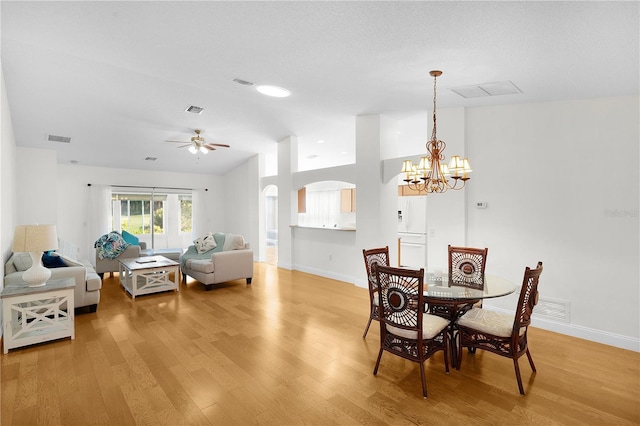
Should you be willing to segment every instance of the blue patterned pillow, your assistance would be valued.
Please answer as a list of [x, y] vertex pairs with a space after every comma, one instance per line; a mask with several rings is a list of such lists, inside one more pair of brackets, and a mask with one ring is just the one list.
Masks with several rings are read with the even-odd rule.
[[100, 237], [93, 245], [97, 249], [98, 259], [114, 259], [124, 252], [129, 245], [116, 230], [111, 232]]

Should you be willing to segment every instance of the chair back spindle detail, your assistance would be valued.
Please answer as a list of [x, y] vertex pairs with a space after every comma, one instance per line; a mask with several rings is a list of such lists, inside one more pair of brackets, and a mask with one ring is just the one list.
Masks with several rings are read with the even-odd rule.
[[480, 249], [481, 248], [455, 247], [448, 245], [448, 252], [449, 279], [454, 284], [481, 289], [484, 287], [484, 277], [488, 248]]
[[384, 247], [371, 249], [363, 249], [363, 254], [367, 277], [370, 303], [370, 313], [367, 325], [362, 337], [365, 338], [367, 334], [372, 320], [379, 320], [378, 305], [378, 299], [377, 286], [375, 274], [373, 267], [374, 264], [389, 266], [389, 250], [388, 245]]

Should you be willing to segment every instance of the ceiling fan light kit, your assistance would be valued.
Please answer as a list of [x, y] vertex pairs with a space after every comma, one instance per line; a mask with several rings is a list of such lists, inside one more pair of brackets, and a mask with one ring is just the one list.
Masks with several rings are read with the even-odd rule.
[[180, 148], [188, 147], [189, 152], [195, 155], [199, 152], [205, 154], [216, 149], [215, 147], [222, 147], [229, 148], [230, 146], [226, 144], [211, 143], [207, 143], [201, 135], [201, 130], [196, 128], [195, 132], [195, 136], [190, 137], [190, 142], [182, 141], [167, 140], [166, 142], [175, 143], [179, 143], [184, 144], [177, 148]]

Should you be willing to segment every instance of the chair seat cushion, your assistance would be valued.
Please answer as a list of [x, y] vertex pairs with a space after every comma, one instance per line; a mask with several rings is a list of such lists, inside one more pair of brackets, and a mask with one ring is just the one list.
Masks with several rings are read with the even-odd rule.
[[[442, 330], [448, 326], [449, 321], [441, 317], [434, 315], [423, 313], [423, 339], [431, 339], [438, 335]], [[387, 331], [395, 335], [408, 339], [417, 339], [417, 332], [396, 327], [387, 324]]]
[[375, 291], [373, 294], [373, 305], [375, 306], [379, 306], [379, 296], [378, 291]]
[[195, 259], [188, 259], [186, 263], [186, 267], [198, 272], [206, 273], [210, 273], [214, 272], [214, 266], [211, 260]]
[[[472, 308], [457, 321], [458, 325], [464, 327], [472, 329], [481, 332], [501, 337], [507, 337], [511, 336], [514, 322], [514, 316], [512, 315], [487, 310], [479, 308]], [[521, 327], [520, 334], [522, 335], [527, 328]]]

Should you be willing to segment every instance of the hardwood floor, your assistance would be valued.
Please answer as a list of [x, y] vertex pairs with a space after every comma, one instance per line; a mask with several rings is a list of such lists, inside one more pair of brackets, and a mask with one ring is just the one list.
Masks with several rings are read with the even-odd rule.
[[525, 356], [520, 362], [526, 396], [519, 395], [511, 360], [479, 351], [473, 356], [464, 351], [461, 370], [445, 374], [441, 353], [425, 363], [429, 399], [422, 398], [418, 364], [384, 353], [377, 378], [372, 373], [379, 346], [379, 325], [374, 322], [366, 339], [361, 338], [368, 316], [368, 291], [349, 284], [256, 263], [253, 284], [247, 287], [242, 279], [207, 291], [195, 280], [181, 286], [180, 291], [138, 297], [133, 302], [113, 278], [106, 277], [97, 313], [76, 315], [76, 340], [67, 339], [11, 351], [1, 357], [1, 425], [185, 425], [306, 424], [329, 425], [383, 424], [600, 425], [640, 424], [640, 354], [538, 329], [530, 330], [530, 348], [539, 372], [532, 376]]

